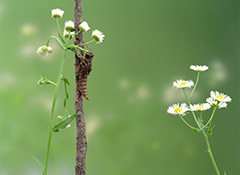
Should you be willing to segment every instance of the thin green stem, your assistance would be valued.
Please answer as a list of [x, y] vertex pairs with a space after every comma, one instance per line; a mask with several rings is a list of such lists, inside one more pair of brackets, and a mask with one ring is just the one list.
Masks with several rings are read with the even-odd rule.
[[53, 36], [53, 35], [49, 37], [47, 41], [46, 46], [48, 46], [51, 39], [54, 38], [58, 44], [59, 44], [62, 49], [64, 49], [64, 47], [60, 40], [55, 36]]
[[[192, 111], [191, 110], [192, 116], [193, 114], [194, 119], [197, 124], [200, 130], [201, 128], [201, 127], [194, 112]], [[191, 104], [190, 99], [188, 97], [186, 93], [185, 88], [183, 88], [183, 91], [186, 98], [190, 107]]]
[[63, 70], [65, 58], [66, 52], [65, 48], [63, 51], [63, 52], [60, 68], [57, 80], [56, 87], [54, 93], [52, 105], [49, 121], [49, 133], [47, 149], [45, 164], [43, 175], [46, 175], [47, 174], [47, 170], [49, 154], [51, 141], [52, 133], [52, 128], [53, 118], [55, 107], [57, 97], [57, 93], [59, 88], [60, 83]]
[[216, 110], [218, 106], [219, 105], [216, 105], [213, 111], [211, 116], [208, 121], [204, 126], [202, 129], [206, 128], [208, 125], [209, 124], [208, 132], [207, 133], [209, 132], [212, 121], [215, 114]]
[[217, 175], [220, 175], [220, 173], [218, 169], [217, 165], [214, 158], [210, 145], [207, 134], [206, 133], [203, 129], [202, 132], [204, 136], [207, 146], [208, 150], [207, 151], [209, 155], [215, 170]]
[[181, 115], [179, 115], [182, 120], [186, 125], [192, 129], [197, 130], [199, 129], [192, 126], [185, 121]]
[[62, 32], [59, 24], [59, 20], [60, 19], [56, 18], [56, 22], [58, 27], [59, 32], [59, 36], [60, 34], [62, 38]]
[[196, 82], [194, 88], [193, 88], [191, 93], [189, 97], [189, 99], [190, 99], [193, 93], [194, 92], [199, 80], [200, 72], [201, 71], [198, 71], [197, 76]]
[[90, 40], [90, 41], [86, 43], [87, 45], [95, 41], [95, 39], [94, 39]]
[[76, 48], [85, 52], [90, 52], [87, 50], [82, 48], [77, 46], [78, 45], [70, 45], [65, 48], [70, 49], [72, 47]]
[[83, 30], [81, 28], [78, 32], [73, 34], [73, 36], [77, 35], [78, 34]]

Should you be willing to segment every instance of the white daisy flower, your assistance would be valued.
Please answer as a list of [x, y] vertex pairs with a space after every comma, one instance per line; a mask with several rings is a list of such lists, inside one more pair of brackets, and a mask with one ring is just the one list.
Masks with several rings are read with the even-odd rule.
[[210, 94], [211, 97], [215, 99], [213, 100], [216, 100], [220, 102], [231, 102], [231, 98], [229, 96], [222, 93], [220, 93], [217, 91], [213, 92], [215, 91], [211, 91]]
[[79, 27], [82, 31], [87, 32], [90, 28], [87, 22], [83, 21], [79, 26]]
[[48, 51], [48, 47], [46, 46], [43, 46], [39, 47], [36, 53], [40, 56], [42, 57], [47, 56], [49, 52]]
[[194, 82], [191, 80], [187, 81], [183, 80], [177, 80], [177, 81], [173, 83], [173, 87], [180, 88], [191, 88], [191, 86], [194, 86]]
[[191, 69], [195, 71], [202, 72], [207, 70], [208, 68], [208, 66], [204, 65], [203, 66], [199, 65], [198, 67], [198, 65], [194, 66], [196, 65], [191, 65], [190, 68]]
[[206, 99], [207, 103], [208, 103], [213, 106], [216, 106], [218, 103], [218, 108], [226, 108], [227, 107], [227, 103], [225, 102], [221, 102], [217, 103], [219, 102], [213, 99], [215, 98], [210, 97]]
[[65, 25], [64, 29], [69, 32], [69, 31], [72, 32], [75, 30], [74, 27], [74, 22], [70, 20], [65, 22]]
[[58, 8], [56, 9], [54, 9], [50, 12], [52, 12], [52, 17], [55, 18], [62, 18], [62, 17], [64, 13], [64, 11]]
[[207, 110], [211, 108], [211, 105], [208, 103], [201, 103], [203, 104], [198, 104], [190, 105], [190, 110], [193, 111], [197, 111], [201, 112]]
[[102, 43], [105, 36], [102, 32], [98, 30], [94, 30], [92, 33], [92, 38], [96, 40], [97, 42], [98, 43]]
[[187, 103], [184, 103], [179, 106], [179, 104], [173, 104], [171, 107], [170, 105], [167, 111], [169, 113], [175, 115], [179, 114], [183, 116], [187, 114], [184, 113], [189, 110], [189, 109], [186, 104]]
[[[63, 35], [65, 38], [69, 38], [69, 32], [65, 30], [64, 29]], [[74, 31], [72, 32], [70, 32], [70, 36], [71, 34], [70, 39], [71, 39], [73, 34], [76, 33]]]

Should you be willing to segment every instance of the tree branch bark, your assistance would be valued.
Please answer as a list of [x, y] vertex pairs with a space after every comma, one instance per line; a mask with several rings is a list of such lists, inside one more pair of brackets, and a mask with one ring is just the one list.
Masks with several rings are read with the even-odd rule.
[[[75, 175], [86, 175], [86, 165], [85, 167], [86, 159], [87, 146], [86, 135], [86, 126], [84, 114], [83, 105], [83, 97], [80, 92], [77, 86], [79, 77], [79, 71], [81, 70], [77, 69], [77, 68], [80, 63], [80, 59], [75, 55], [75, 79], [76, 83], [75, 100], [75, 112], [79, 114], [77, 115], [76, 120], [76, 158]], [[82, 21], [82, 0], [75, 0], [74, 18], [75, 32], [79, 32], [79, 25]], [[83, 43], [83, 39], [82, 32], [81, 32], [75, 36], [75, 45]]]

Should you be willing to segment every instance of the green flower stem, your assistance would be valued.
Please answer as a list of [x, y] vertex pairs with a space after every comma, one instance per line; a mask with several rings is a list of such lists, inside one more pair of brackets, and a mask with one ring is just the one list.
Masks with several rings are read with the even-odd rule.
[[83, 30], [81, 28], [78, 32], [73, 34], [73, 36], [77, 35], [78, 34]]
[[60, 40], [55, 36], [54, 37], [53, 35], [49, 37], [47, 41], [46, 46], [48, 46], [51, 39], [54, 38], [63, 50], [64, 48], [64, 47]]
[[60, 19], [56, 18], [56, 22], [58, 27], [59, 33], [61, 36], [62, 38], [62, 34], [63, 35], [59, 24], [59, 20]]
[[63, 70], [65, 60], [66, 50], [65, 48], [63, 51], [63, 52], [60, 68], [57, 80], [56, 87], [54, 93], [54, 95], [52, 105], [49, 121], [49, 135], [47, 149], [45, 164], [43, 175], [46, 175], [47, 174], [47, 170], [49, 154], [51, 141], [52, 133], [52, 128], [53, 118], [55, 107], [57, 97], [57, 93], [59, 88], [60, 83]]
[[204, 124], [204, 128], [203, 126], [202, 130], [208, 126], [209, 123], [209, 125], [208, 132], [207, 133], [209, 132], [213, 118], [215, 114], [216, 110], [218, 106], [218, 104], [217, 104], [214, 109], [210, 118], [206, 124], [205, 126]]
[[[194, 119], [197, 124], [199, 128], [200, 130], [201, 128], [201, 126], [200, 126], [196, 116], [194, 112], [192, 111], [191, 110], [192, 116], [193, 114]], [[185, 88], [183, 88], [183, 91], [185, 96], [187, 100], [189, 105], [191, 105], [190, 99], [188, 97], [186, 93]]]
[[194, 92], [199, 80], [200, 72], [199, 70], [198, 72], [196, 82], [194, 87], [189, 97], [189, 99], [190, 99], [193, 93]]
[[183, 122], [189, 127], [194, 130], [198, 130], [198, 129], [192, 126], [185, 121], [181, 115], [179, 115]]
[[204, 136], [207, 146], [208, 150], [207, 151], [209, 155], [215, 170], [217, 174], [218, 175], [220, 175], [220, 173], [218, 169], [217, 165], [214, 158], [210, 145], [207, 134], [206, 133], [203, 129], [202, 132]]
[[95, 41], [95, 39], [92, 39], [92, 40], [86, 43], [87, 44], [89, 44]]
[[57, 85], [56, 83], [52, 81], [48, 81], [48, 83], [53, 84], [54, 86], [58, 86]]
[[77, 46], [78, 45], [70, 45], [66, 47], [68, 49], [72, 47], [76, 48], [85, 52], [90, 52], [87, 50], [82, 48]]

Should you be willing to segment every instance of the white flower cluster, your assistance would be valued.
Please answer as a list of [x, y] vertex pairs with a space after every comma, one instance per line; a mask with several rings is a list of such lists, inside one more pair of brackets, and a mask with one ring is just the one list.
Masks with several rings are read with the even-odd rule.
[[[186, 103], [180, 104], [174, 104], [170, 106], [169, 107], [167, 111], [169, 113], [175, 115], [182, 115], [182, 116], [186, 115], [186, 112], [189, 111], [195, 111], [202, 112], [207, 110], [211, 108], [211, 106], [217, 107], [220, 108], [226, 108], [227, 106], [227, 102], [231, 102], [231, 98], [227, 95], [223, 93], [219, 93], [218, 91], [211, 91], [210, 93], [210, 97], [206, 99], [206, 101], [207, 103], [196, 104], [192, 104], [189, 106], [186, 105]], [[173, 87], [178, 88], [176, 89], [183, 88], [181, 89], [188, 88], [192, 88], [190, 87], [194, 86], [194, 82], [191, 80], [183, 80], [181, 79], [174, 82], [173, 83]], [[191, 65], [190, 68], [191, 69], [198, 72], [202, 72], [207, 70], [208, 68], [208, 66], [204, 65], [205, 66]]]
[[216, 106], [216, 104], [218, 108], [225, 108], [227, 107], [227, 103], [225, 102], [231, 102], [231, 98], [228, 96], [222, 93], [220, 93], [217, 91], [211, 91], [210, 93], [210, 97], [206, 99], [206, 102], [208, 103], [194, 104], [189, 106], [189, 107], [184, 103], [179, 106], [179, 104], [174, 104], [170, 106], [169, 107], [167, 111], [169, 113], [174, 115], [178, 115], [178, 114], [183, 116], [187, 114], [185, 113], [188, 111], [195, 111], [202, 112], [207, 110], [211, 108], [211, 106], [217, 107]]
[[[65, 22], [65, 24], [63, 34], [62, 36], [66, 38], [72, 39], [74, 35], [78, 34], [80, 32], [86, 32], [91, 29], [86, 21], [84, 21], [79, 25], [79, 32], [75, 34], [75, 26], [73, 21], [69, 20]], [[91, 37], [93, 38], [93, 42], [95, 40], [97, 44], [102, 43], [104, 39], [105, 35], [100, 31], [98, 30], [93, 30], [92, 33]], [[51, 10], [51, 14], [53, 18], [57, 19], [61, 19], [63, 17], [64, 11], [58, 8]], [[38, 55], [42, 56], [46, 56], [50, 53], [49, 49], [48, 51], [42, 46], [38, 48], [37, 53]]]

